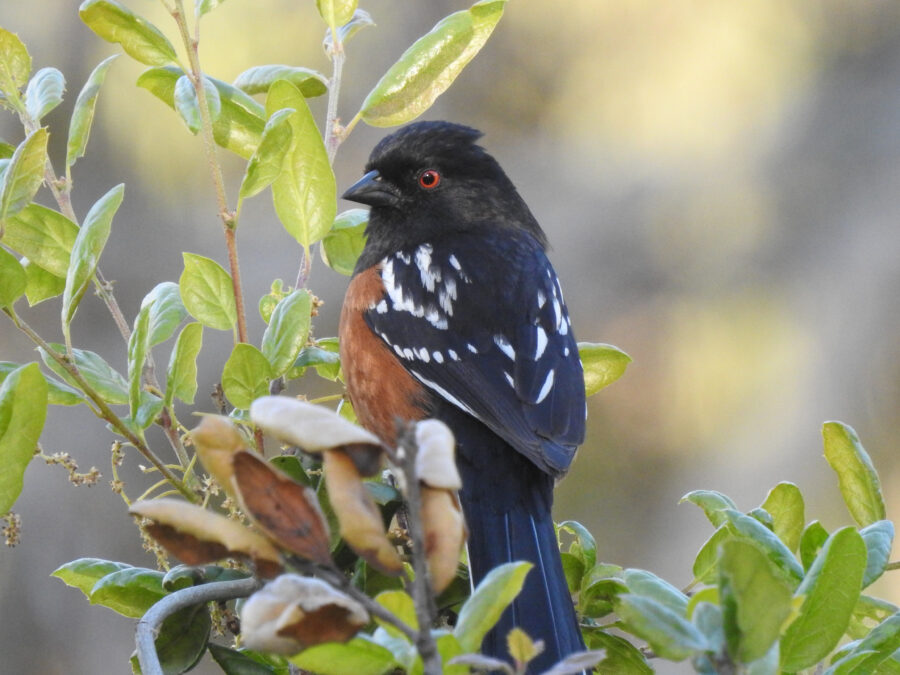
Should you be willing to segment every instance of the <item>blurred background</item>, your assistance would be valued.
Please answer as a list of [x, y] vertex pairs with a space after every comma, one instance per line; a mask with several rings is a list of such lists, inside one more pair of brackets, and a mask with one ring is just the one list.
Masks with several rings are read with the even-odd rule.
[[[484, 130], [484, 144], [502, 163], [547, 232], [579, 339], [616, 344], [635, 359], [624, 378], [590, 400], [589, 436], [569, 476], [558, 489], [556, 516], [581, 521], [595, 534], [603, 561], [653, 570], [681, 588], [689, 582], [693, 556], [712, 530], [698, 508], [677, 503], [689, 489], [722, 490], [748, 511], [781, 479], [798, 483], [807, 499], [807, 520], [818, 517], [829, 530], [850, 523], [833, 474], [822, 457], [821, 423], [836, 418], [854, 426], [881, 473], [890, 518], [900, 518], [900, 19], [900, 4], [887, 0], [851, 1], [580, 0], [558, 3], [517, 0], [510, 5], [489, 43], [425, 118], [455, 120]], [[134, 622], [89, 604], [81, 594], [47, 575], [76, 557], [93, 556], [153, 567], [119, 498], [108, 489], [110, 433], [82, 407], [52, 409], [41, 441], [46, 452], [70, 452], [84, 470], [95, 464], [105, 477], [95, 488], [71, 488], [62, 469], [32, 462], [16, 510], [24, 520], [22, 544], [0, 551], [0, 673], [127, 673]], [[100, 265], [130, 321], [145, 293], [160, 281], [179, 279], [182, 250], [227, 260], [200, 139], [190, 136], [177, 115], [133, 83], [143, 68], [125, 56], [114, 63], [101, 93], [88, 153], [74, 168], [74, 205], [80, 216], [115, 183], [126, 182], [125, 199]], [[207, 73], [229, 81], [251, 65], [282, 63], [331, 71], [320, 45], [324, 27], [311, 0], [231, 0], [204, 19], [201, 55]], [[93, 66], [119, 48], [101, 41], [80, 22], [73, 0], [7, 0], [0, 4], [0, 25], [21, 35], [38, 67], [57, 66], [68, 78], [67, 100], [48, 117], [53, 161], [61, 168], [70, 107]], [[465, 1], [362, 1], [379, 25], [360, 32], [349, 45], [340, 110], [349, 121], [370, 88], [411, 42], [448, 13], [469, 6]], [[279, 226], [267, 195], [247, 203], [238, 237], [253, 340], [258, 343], [264, 325], [253, 308], [275, 277], [294, 282], [300, 250]], [[74, 341], [125, 370], [126, 349], [100, 300], [87, 295], [74, 325]], [[315, 324], [316, 336], [334, 335], [346, 280], [316, 260], [309, 286], [326, 301]], [[340, 150], [334, 167], [341, 188], [358, 178], [370, 148], [387, 132], [360, 125]], [[213, 410], [208, 393], [230, 350], [230, 335], [205, 330], [198, 409]], [[31, 345], [6, 321], [0, 321], [0, 358], [24, 363], [35, 358]], [[58, 300], [20, 311], [48, 339], [59, 340]], [[173, 24], [159, 3], [125, 1], [163, 29], [175, 43]], [[122, 469], [129, 495], [135, 496], [156, 479], [141, 474], [135, 454]], [[233, 204], [244, 163], [222, 153]], [[900, 576], [880, 581], [874, 592], [900, 603]], [[22, 129], [4, 112], [0, 137], [18, 144]], [[310, 376], [301, 387], [329, 393], [334, 386]], [[321, 124], [325, 99], [310, 101]], [[168, 360], [166, 344], [155, 358]]]

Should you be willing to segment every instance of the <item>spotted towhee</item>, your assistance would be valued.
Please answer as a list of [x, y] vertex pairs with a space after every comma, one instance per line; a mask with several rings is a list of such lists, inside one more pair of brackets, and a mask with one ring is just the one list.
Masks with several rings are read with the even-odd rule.
[[383, 139], [372, 152], [364, 177], [344, 193], [343, 198], [371, 206], [366, 243], [345, 298], [340, 327], [341, 358], [350, 398], [361, 423], [391, 444], [395, 437], [395, 420], [435, 417], [447, 423], [458, 439], [457, 460], [464, 483], [460, 498], [470, 532], [468, 550], [471, 576], [476, 584], [496, 565], [522, 559], [534, 563], [520, 595], [482, 645], [484, 653], [507, 658], [506, 634], [515, 625], [546, 644], [544, 651], [531, 670], [541, 672], [564, 656], [584, 648], [561, 563], [551, 513], [553, 483], [565, 474], [584, 435], [586, 409], [583, 372], [559, 281], [545, 253], [546, 236], [499, 164], [476, 143], [481, 134], [470, 128], [444, 122], [418, 122]]

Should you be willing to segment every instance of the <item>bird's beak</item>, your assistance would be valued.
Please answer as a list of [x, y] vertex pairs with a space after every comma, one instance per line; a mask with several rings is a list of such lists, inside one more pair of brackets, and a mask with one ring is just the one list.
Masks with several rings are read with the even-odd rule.
[[398, 202], [399, 196], [391, 185], [383, 181], [378, 171], [374, 170], [366, 173], [363, 177], [344, 192], [343, 199], [371, 206], [389, 206]]

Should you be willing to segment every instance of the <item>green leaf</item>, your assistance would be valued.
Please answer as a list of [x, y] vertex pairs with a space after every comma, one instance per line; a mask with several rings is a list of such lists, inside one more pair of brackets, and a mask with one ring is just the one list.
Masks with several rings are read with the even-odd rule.
[[[182, 75], [176, 82], [174, 93], [174, 104], [176, 109], [192, 134], [197, 134], [201, 127], [202, 123], [199, 100], [193, 84], [187, 75]], [[220, 96], [217, 89], [205, 76], [202, 81], [211, 120], [215, 121], [221, 113], [222, 108]]]
[[898, 606], [884, 600], [861, 594], [853, 611], [846, 635], [853, 639], [861, 639], [868, 635], [875, 626], [900, 610]]
[[618, 597], [630, 591], [622, 579], [623, 571], [620, 566], [601, 563], [589, 569], [582, 579], [580, 592], [578, 598], [578, 611], [588, 617], [596, 618], [603, 617], [611, 612]]
[[307, 340], [310, 326], [312, 306], [312, 298], [306, 290], [300, 289], [294, 291], [279, 302], [274, 311], [262, 339], [261, 347], [262, 353], [271, 365], [271, 374], [279, 378], [291, 367]]
[[128, 344], [128, 371], [130, 415], [135, 420], [141, 404], [141, 396], [143, 389], [143, 369], [149, 350], [149, 328], [150, 312], [153, 306], [152, 302], [148, 305], [143, 305], [135, 320], [133, 329]]
[[679, 614], [684, 615], [687, 609], [688, 599], [686, 595], [669, 583], [649, 571], [638, 569], [626, 569], [623, 576], [625, 583], [632, 594], [651, 598]]
[[106, 58], [95, 67], [78, 95], [70, 121], [67, 146], [66, 159], [67, 168], [73, 166], [77, 160], [84, 155], [90, 134], [99, 92], [111, 63], [120, 55], [116, 54]]
[[428, 33], [415, 42], [386, 73], [367, 96], [360, 112], [363, 120], [370, 125], [384, 127], [399, 125], [411, 121], [427, 110], [439, 95], [445, 91], [486, 42], [503, 12], [506, 0], [482, 0], [469, 9], [453, 13], [442, 20]]
[[[87, 382], [107, 403], [112, 405], [129, 403], [128, 384], [124, 377], [103, 360], [98, 354], [90, 351], [73, 348], [74, 364]], [[63, 368], [42, 349], [38, 349], [46, 366], [71, 385], [80, 390], [79, 386]], [[57, 354], [66, 355], [66, 349], [64, 345], [53, 343], [48, 344]]]
[[729, 509], [737, 510], [737, 506], [731, 498], [717, 491], [705, 490], [696, 490], [686, 494], [679, 500], [679, 504], [689, 502], [698, 506], [701, 508], [714, 527], [718, 527], [724, 523], [727, 519], [724, 512]]
[[19, 213], [31, 202], [42, 183], [47, 155], [48, 131], [44, 128], [39, 128], [30, 133], [16, 149], [0, 182], [0, 223]]
[[432, 633], [436, 638], [436, 645], [441, 658], [442, 668], [442, 675], [467, 675], [472, 672], [467, 666], [454, 664], [449, 666], [449, 662], [456, 657], [462, 655], [464, 652], [456, 637], [450, 632], [434, 631]]
[[563, 551], [560, 555], [568, 589], [571, 595], [575, 595], [580, 591], [585, 572], [585, 565], [579, 558]]
[[618, 675], [651, 675], [653, 671], [640, 651], [633, 645], [623, 638], [598, 629], [591, 629], [585, 636], [588, 648], [592, 650], [606, 649], [606, 657], [596, 666], [599, 673], [614, 673]]
[[114, 0], [87, 0], [79, 7], [79, 15], [86, 25], [100, 37], [108, 42], [120, 44], [126, 53], [139, 62], [153, 66], [159, 66], [178, 60], [174, 48], [162, 32], [148, 21]]
[[230, 275], [217, 263], [209, 258], [189, 253], [183, 253], [184, 270], [180, 278], [179, 285], [183, 305], [192, 316], [205, 326], [220, 330], [232, 330], [237, 320], [234, 291]]
[[781, 482], [770, 491], [762, 505], [765, 510], [772, 516], [774, 532], [792, 552], [797, 552], [804, 526], [804, 500], [798, 487], [792, 483], [786, 482]]
[[289, 658], [291, 663], [306, 671], [317, 673], [317, 675], [381, 675], [397, 665], [393, 655], [388, 649], [375, 643], [367, 636], [360, 635], [345, 643], [327, 643], [308, 648], [299, 654]]
[[323, 262], [337, 272], [347, 276], [352, 275], [357, 260], [362, 252], [366, 242], [365, 230], [368, 223], [368, 209], [351, 209], [338, 215], [329, 231], [322, 241], [320, 251]]
[[[84, 401], [79, 392], [61, 383], [55, 379], [44, 375], [48, 385], [48, 403], [55, 405], [76, 405]], [[13, 372], [19, 368], [20, 364], [7, 361], [0, 361], [0, 384]]]
[[65, 79], [62, 73], [56, 68], [49, 67], [38, 70], [28, 83], [25, 95], [26, 110], [28, 114], [34, 121], [38, 122], [47, 114], [58, 106], [62, 101], [65, 88]]
[[307, 346], [302, 349], [293, 365], [286, 375], [290, 379], [294, 379], [303, 375], [308, 367], [314, 367], [320, 377], [334, 381], [339, 377], [341, 365], [339, 353], [323, 348], [318, 345], [324, 345], [324, 339], [319, 339], [316, 346]]
[[[374, 21], [369, 13], [363, 9], [357, 8], [350, 21], [341, 26], [337, 30], [338, 38], [341, 44], [345, 45], [357, 32], [363, 28], [376, 25]], [[331, 30], [328, 30], [323, 41], [323, 47], [326, 54], [331, 58], [333, 53], [333, 38]]]
[[717, 577], [721, 545], [733, 536], [727, 526], [719, 526], [701, 547], [693, 564], [692, 571], [695, 583], [710, 583]]
[[290, 115], [289, 120], [292, 130], [291, 144], [279, 176], [272, 184], [273, 199], [276, 212], [285, 229], [306, 249], [326, 235], [332, 225], [336, 210], [336, 183], [322, 138], [304, 98], [298, 89], [287, 81], [279, 80], [270, 87], [266, 103], [267, 111], [271, 113], [286, 108], [292, 108], [296, 111]]
[[97, 558], [81, 558], [65, 564], [53, 571], [50, 576], [58, 578], [71, 587], [77, 588], [83, 592], [85, 596], [90, 597], [90, 593], [97, 581], [111, 573], [133, 567], [125, 563], [104, 560]]
[[36, 204], [30, 204], [16, 215], [7, 220], [3, 243], [27, 258], [33, 263], [54, 275], [65, 279], [70, 261], [71, 251], [79, 232], [78, 226], [60, 213]]
[[210, 12], [224, 2], [226, 0], [195, 0], [195, 14], [197, 19]]
[[63, 293], [65, 285], [65, 279], [52, 274], [43, 269], [26, 258], [22, 258], [23, 267], [26, 275], [26, 281], [25, 294], [30, 306], [34, 306], [48, 299], [56, 297]]
[[264, 65], [250, 68], [239, 75], [234, 82], [234, 86], [250, 95], [267, 93], [272, 84], [279, 80], [286, 80], [299, 89], [301, 94], [306, 98], [316, 97], [327, 93], [328, 81], [326, 77], [317, 71], [308, 68], [282, 65]]
[[19, 367], [8, 375], [0, 386], [0, 469], [0, 514], [5, 514], [11, 509], [22, 490], [25, 470], [32, 458], [46, 418], [48, 386], [36, 362]]
[[770, 530], [753, 518], [734, 510], [726, 510], [725, 514], [728, 519], [729, 526], [736, 535], [747, 538], [755, 543], [765, 552], [768, 557], [788, 578], [792, 587], [796, 587], [797, 582], [803, 578], [803, 569], [801, 565], [784, 543]]
[[128, 567], [108, 574], [99, 579], [90, 591], [89, 598], [92, 604], [101, 605], [128, 617], [139, 618], [154, 604], [166, 594], [162, 585], [163, 573], [153, 570], [135, 567]]
[[11, 94], [22, 88], [26, 83], [31, 70], [31, 58], [25, 46], [16, 34], [0, 28], [0, 92], [4, 93], [8, 99]]
[[894, 652], [900, 648], [900, 614], [894, 614], [886, 619], [855, 645], [849, 653], [833, 664], [826, 673], [830, 675], [865, 675], [876, 672], [877, 666], [891, 657]]
[[[378, 594], [375, 600], [382, 606], [413, 630], [419, 630], [414, 601], [409, 594], [401, 590], [389, 590]], [[375, 616], [376, 623], [387, 631], [391, 636], [407, 640], [406, 636], [395, 627]]]
[[682, 661], [697, 652], [706, 650], [708, 646], [705, 636], [694, 626], [681, 616], [662, 604], [648, 597], [625, 594], [617, 598], [616, 611], [625, 624], [626, 630], [647, 641], [657, 655], [676, 661]]
[[73, 245], [70, 264], [67, 274], [62, 306], [62, 320], [66, 331], [74, 316], [77, 307], [95, 272], [101, 254], [110, 234], [112, 220], [123, 199], [124, 185], [120, 184], [108, 192], [92, 206], [86, 217]]
[[226, 675], [290, 675], [288, 666], [284, 665], [283, 669], [264, 664], [250, 656], [251, 652], [244, 650], [240, 651], [227, 648], [211, 642], [207, 646], [212, 657]]
[[564, 531], [574, 535], [575, 539], [568, 548], [568, 552], [580, 559], [586, 569], [590, 569], [596, 564], [597, 546], [594, 538], [588, 530], [581, 523], [572, 520], [568, 520], [560, 523], [558, 527], [559, 531]]
[[342, 26], [350, 21], [357, 7], [357, 0], [316, 0], [316, 4], [320, 15], [331, 30], [336, 31], [338, 27]]
[[[15, 151], [15, 146], [4, 141], [0, 138], [0, 158], [7, 159], [11, 158]], [[1, 27], [0, 31], [2, 31]]]
[[286, 153], [290, 148], [293, 131], [289, 119], [294, 109], [284, 109], [276, 112], [270, 117], [263, 131], [260, 143], [250, 160], [240, 187], [240, 198], [245, 199], [256, 195], [274, 182], [281, 173]]
[[167, 379], [165, 405], [170, 406], [176, 397], [188, 404], [193, 404], [197, 389], [197, 369], [196, 360], [202, 345], [202, 325], [198, 323], [191, 323], [185, 326], [178, 338], [171, 354], [167, 372]]
[[496, 624], [503, 612], [513, 601], [521, 590], [526, 576], [533, 565], [527, 562], [512, 562], [496, 567], [482, 579], [460, 611], [454, 633], [461, 646], [466, 652], [478, 651], [488, 631]]
[[138, 410], [127, 419], [132, 422], [132, 428], [142, 431], [151, 425], [157, 418], [163, 407], [163, 399], [147, 391], [141, 391], [139, 397]]
[[892, 522], [887, 520], [881, 520], [874, 523], [860, 530], [860, 534], [865, 542], [867, 551], [867, 562], [862, 587], [865, 588], [879, 578], [883, 573], [889, 561], [894, 535], [894, 526]]
[[255, 399], [268, 394], [269, 383], [274, 377], [269, 361], [255, 346], [245, 343], [238, 343], [235, 347], [224, 367], [222, 378], [222, 384], [224, 392], [229, 401], [238, 409], [249, 409], [250, 405]]
[[151, 347], [161, 343], [170, 338], [187, 315], [187, 311], [182, 303], [178, 285], [173, 282], [161, 282], [150, 291], [143, 299], [141, 303], [141, 310], [149, 305], [148, 344]]
[[783, 624], [790, 614], [792, 607], [792, 589], [764, 552], [749, 540], [735, 539], [723, 544], [720, 565], [720, 593], [724, 624], [729, 653], [741, 663], [748, 664], [764, 656], [778, 638]]
[[820, 524], [818, 520], [814, 520], [808, 524], [801, 535], [800, 547], [800, 554], [804, 569], [808, 570], [813, 563], [819, 551], [829, 536], [827, 530]]
[[[260, 143], [265, 124], [265, 111], [261, 105], [242, 91], [229, 84], [211, 77], [206, 77], [218, 91], [221, 107], [219, 115], [213, 122], [213, 136], [216, 143], [222, 147], [246, 159], [250, 158]], [[179, 68], [169, 66], [147, 70], [138, 78], [137, 85], [146, 89], [173, 109], [175, 108], [175, 87], [178, 80], [184, 74]]]
[[4, 249], [0, 247], [0, 307], [10, 306], [25, 293], [27, 284], [27, 276], [26, 271], [15, 256], [11, 254]]
[[834, 648], [847, 628], [851, 615], [859, 597], [863, 576], [866, 566], [866, 546], [860, 534], [851, 526], [836, 531], [828, 539], [797, 591], [796, 596], [804, 598], [797, 617], [787, 628], [781, 640], [781, 669], [792, 672], [810, 667], [824, 658]]
[[869, 456], [864, 449], [856, 433], [851, 427], [840, 422], [828, 422], [823, 425], [824, 450], [826, 459], [837, 474], [841, 492], [849, 512], [860, 527], [864, 527], [885, 518], [885, 507], [878, 476]]
[[630, 356], [616, 347], [606, 344], [582, 342], [578, 344], [579, 353], [583, 366], [586, 392], [586, 396], [592, 396], [618, 379], [624, 374], [627, 366], [632, 360]]
[[168, 616], [163, 622], [154, 643], [164, 673], [183, 673], [193, 668], [205, 653], [212, 625], [206, 602], [186, 607]]

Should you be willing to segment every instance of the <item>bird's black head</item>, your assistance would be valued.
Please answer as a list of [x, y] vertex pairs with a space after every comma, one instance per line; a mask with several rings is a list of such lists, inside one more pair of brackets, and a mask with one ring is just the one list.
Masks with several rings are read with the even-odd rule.
[[366, 166], [366, 175], [343, 194], [343, 198], [371, 206], [368, 230], [370, 256], [466, 232], [489, 232], [498, 228], [511, 228], [527, 231], [544, 247], [546, 243], [545, 235], [513, 185], [494, 158], [475, 142], [483, 135], [475, 129], [446, 122], [418, 122], [407, 126], [382, 140], [374, 149]]

